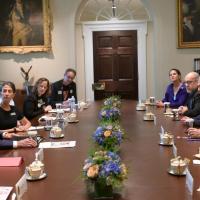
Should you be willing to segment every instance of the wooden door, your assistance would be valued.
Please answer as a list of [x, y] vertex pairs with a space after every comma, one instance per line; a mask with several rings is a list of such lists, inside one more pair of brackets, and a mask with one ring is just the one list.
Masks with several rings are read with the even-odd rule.
[[105, 90], [95, 90], [94, 92], [95, 96], [95, 100], [102, 99], [111, 95], [119, 95], [123, 98], [130, 99], [138, 99], [138, 72], [137, 49], [137, 31], [101, 31], [97, 32], [93, 32], [94, 59], [94, 83], [105, 82]]

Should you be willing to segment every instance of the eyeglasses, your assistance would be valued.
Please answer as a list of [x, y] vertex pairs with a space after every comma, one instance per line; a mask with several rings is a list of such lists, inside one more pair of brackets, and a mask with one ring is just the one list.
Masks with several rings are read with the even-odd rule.
[[197, 82], [195, 81], [185, 81], [184, 83], [188, 85], [192, 84], [193, 82]]
[[71, 80], [75, 77], [67, 76], [68, 79]]
[[66, 79], [69, 80], [73, 80], [74, 78], [74, 77], [69, 75], [65, 75]]

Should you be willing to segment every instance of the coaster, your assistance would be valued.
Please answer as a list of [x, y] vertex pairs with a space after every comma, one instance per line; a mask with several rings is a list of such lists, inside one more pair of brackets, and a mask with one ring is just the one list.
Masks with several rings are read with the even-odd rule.
[[34, 181], [41, 180], [47, 177], [47, 173], [42, 173], [44, 174], [40, 175], [40, 177], [36, 178], [31, 177], [30, 175], [26, 174], [26, 180], [30, 181]]
[[173, 146], [173, 143], [166, 144], [160, 141], [159, 144], [159, 145], [166, 146]]
[[71, 121], [67, 120], [68, 123], [78, 123], [79, 121], [77, 118], [75, 121]]
[[182, 174], [178, 174], [174, 172], [174, 171], [169, 168], [168, 171], [169, 174], [177, 176], [185, 176], [186, 175], [186, 171], [188, 170], [185, 170]]
[[64, 138], [64, 134], [61, 134], [59, 137], [54, 135], [55, 134], [50, 133], [49, 136], [51, 138], [55, 139]]

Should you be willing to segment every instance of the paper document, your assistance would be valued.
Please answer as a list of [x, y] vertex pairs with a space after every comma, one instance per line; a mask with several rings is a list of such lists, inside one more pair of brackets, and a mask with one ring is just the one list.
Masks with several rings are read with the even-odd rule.
[[39, 148], [60, 148], [71, 147], [75, 147], [76, 145], [76, 141], [63, 141], [61, 142], [42, 142], [39, 144]]
[[[64, 109], [59, 109], [62, 110], [64, 112], [70, 112], [70, 108], [62, 108]], [[53, 109], [47, 112], [51, 113], [56, 113], [57, 111], [57, 109]]]
[[14, 187], [10, 187], [0, 186], [0, 200], [6, 200], [8, 197], [13, 188]]
[[44, 129], [44, 126], [31, 126], [28, 130], [28, 131], [35, 130], [39, 130]]

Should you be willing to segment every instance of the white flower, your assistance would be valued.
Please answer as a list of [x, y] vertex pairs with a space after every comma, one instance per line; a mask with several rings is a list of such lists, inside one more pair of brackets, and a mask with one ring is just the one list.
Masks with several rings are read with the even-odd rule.
[[92, 166], [92, 163], [86, 163], [83, 168], [84, 172], [85, 171], [91, 166]]

